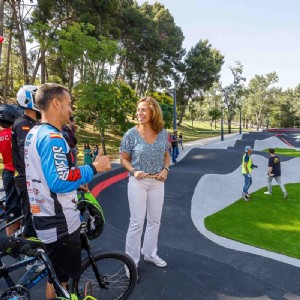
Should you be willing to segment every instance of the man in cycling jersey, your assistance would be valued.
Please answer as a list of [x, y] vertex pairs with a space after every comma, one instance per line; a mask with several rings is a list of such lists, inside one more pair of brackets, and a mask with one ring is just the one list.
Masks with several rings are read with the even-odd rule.
[[[38, 106], [42, 113], [41, 123], [33, 127], [28, 134], [25, 143], [25, 156], [26, 174], [31, 211], [33, 216], [33, 222], [38, 237], [47, 245], [47, 253], [51, 260], [58, 278], [64, 286], [69, 278], [77, 278], [80, 272], [81, 264], [80, 221], [80, 214], [76, 207], [77, 201], [76, 189], [81, 185], [91, 181], [94, 175], [98, 172], [109, 170], [111, 166], [109, 158], [105, 156], [98, 156], [92, 164], [76, 167], [70, 153], [70, 149], [61, 132], [62, 127], [69, 122], [69, 118], [72, 114], [71, 99], [67, 89], [60, 85], [52, 83], [46, 83], [39, 87], [35, 97]], [[46, 299], [54, 299], [55, 295], [52, 285], [48, 281], [46, 293]]]

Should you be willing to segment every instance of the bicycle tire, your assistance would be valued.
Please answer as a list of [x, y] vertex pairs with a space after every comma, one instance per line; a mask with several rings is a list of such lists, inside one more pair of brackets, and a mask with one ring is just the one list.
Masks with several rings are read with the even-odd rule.
[[[100, 274], [105, 277], [106, 288], [101, 288], [98, 283], [91, 265], [89, 258], [83, 259], [80, 277], [78, 280], [71, 280], [70, 283], [71, 291], [81, 297], [89, 295], [102, 300], [114, 300], [127, 299], [132, 292], [136, 284], [137, 278], [137, 269], [133, 260], [127, 255], [121, 252], [97, 252], [93, 255]], [[87, 286], [91, 286], [91, 292], [86, 295], [84, 292]], [[125, 267], [127, 267], [130, 275], [126, 274]]]
[[21, 299], [19, 300], [30, 300], [31, 298], [29, 291], [29, 290], [22, 286], [18, 285], [15, 286], [11, 287], [1, 291], [0, 294], [0, 300]]

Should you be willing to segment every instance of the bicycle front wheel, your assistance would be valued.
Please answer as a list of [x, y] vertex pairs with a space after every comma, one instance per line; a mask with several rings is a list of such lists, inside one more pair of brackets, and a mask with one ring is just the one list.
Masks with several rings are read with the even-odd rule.
[[103, 286], [100, 286], [97, 279], [90, 261], [87, 257], [82, 264], [81, 274], [79, 280], [75, 280], [71, 281], [71, 290], [76, 293], [81, 297], [84, 297], [88, 295], [92, 296], [98, 299], [104, 300], [127, 299], [132, 292], [136, 284], [137, 278], [137, 269], [132, 259], [124, 253], [118, 252], [99, 252], [94, 255], [94, 259], [102, 281]]

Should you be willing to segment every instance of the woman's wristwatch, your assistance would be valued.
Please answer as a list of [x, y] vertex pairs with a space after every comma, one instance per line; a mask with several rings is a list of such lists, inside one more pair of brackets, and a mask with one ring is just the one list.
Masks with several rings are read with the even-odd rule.
[[164, 166], [163, 169], [167, 170], [168, 173], [170, 170], [168, 167]]

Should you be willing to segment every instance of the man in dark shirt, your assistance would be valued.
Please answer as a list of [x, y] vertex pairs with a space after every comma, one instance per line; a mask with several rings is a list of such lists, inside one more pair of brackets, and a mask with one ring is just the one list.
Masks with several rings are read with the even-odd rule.
[[77, 140], [75, 136], [75, 130], [76, 124], [74, 119], [73, 116], [70, 116], [69, 121], [69, 123], [62, 128], [63, 135], [67, 142], [70, 148], [70, 151], [73, 156], [75, 167], [77, 164], [77, 151], [78, 153], [77, 146]]
[[174, 131], [172, 136], [171, 134], [171, 138], [172, 154], [172, 160], [173, 164], [176, 164], [177, 162], [177, 158], [179, 154], [178, 143], [177, 132], [175, 131]]
[[24, 150], [25, 140], [28, 133], [31, 128], [36, 124], [36, 120], [40, 117], [40, 113], [38, 108], [35, 104], [35, 94], [38, 87], [30, 85], [23, 86], [18, 92], [17, 97], [18, 105], [24, 109], [24, 114], [15, 120], [12, 129], [12, 148], [13, 164], [17, 173], [15, 177], [15, 184], [19, 195], [21, 199], [21, 208], [24, 215], [23, 226], [24, 226], [23, 237], [29, 237], [36, 236], [36, 234], [32, 222], [32, 215], [30, 211], [30, 205], [27, 190], [26, 175], [25, 171], [24, 154], [25, 156]]
[[281, 181], [281, 168], [280, 159], [275, 153], [275, 149], [271, 148], [270, 147], [269, 152], [270, 156], [268, 164], [268, 174], [267, 178], [268, 186], [268, 191], [263, 193], [267, 195], [272, 195], [272, 181], [274, 177], [276, 181], [280, 187], [283, 193], [285, 198], [287, 198], [288, 195], [286, 190], [285, 187]]
[[184, 150], [183, 143], [183, 137], [182, 133], [179, 133], [179, 145], [181, 146], [182, 150]]

